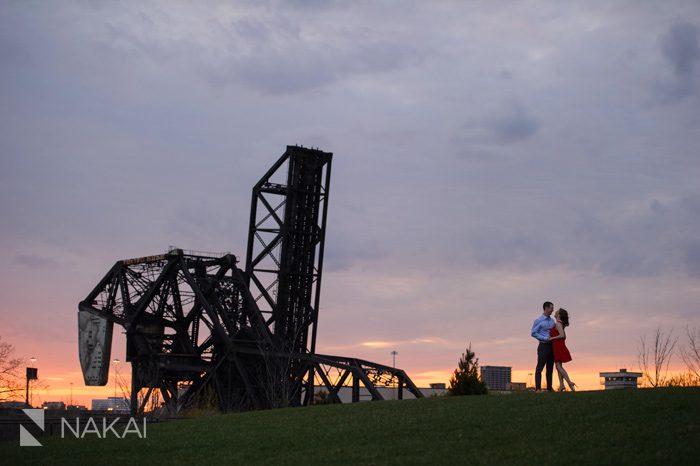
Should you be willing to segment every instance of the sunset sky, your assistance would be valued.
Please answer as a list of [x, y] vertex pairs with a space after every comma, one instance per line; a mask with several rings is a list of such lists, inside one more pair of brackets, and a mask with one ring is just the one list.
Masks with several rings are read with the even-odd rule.
[[[686, 326], [700, 327], [700, 5], [697, 1], [599, 1], [545, 2], [433, 1], [427, 2], [371, 1], [110, 2], [5, 0], [0, 10], [0, 334], [23, 358], [36, 357], [40, 376], [50, 387], [34, 400], [68, 400], [71, 381], [75, 401], [111, 395], [114, 387], [84, 387], [77, 354], [77, 306], [116, 260], [162, 253], [171, 245], [193, 250], [228, 251], [244, 258], [251, 187], [290, 144], [312, 146], [334, 153], [317, 351], [387, 363], [396, 349], [398, 362], [420, 386], [446, 381], [469, 341], [483, 365], [512, 365], [514, 381], [526, 381], [536, 362], [536, 342], [528, 335], [545, 299], [569, 310], [570, 375], [582, 388], [599, 389], [598, 372], [637, 367], [638, 339], [660, 325], [680, 336]], [[113, 357], [124, 360], [124, 337], [116, 326]]]

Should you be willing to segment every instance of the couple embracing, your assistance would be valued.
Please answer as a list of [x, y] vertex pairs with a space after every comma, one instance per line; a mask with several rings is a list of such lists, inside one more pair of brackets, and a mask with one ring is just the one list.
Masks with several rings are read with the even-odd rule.
[[572, 382], [562, 364], [573, 360], [565, 344], [566, 335], [565, 329], [569, 324], [568, 310], [561, 308], [554, 314], [554, 320], [551, 316], [555, 307], [548, 301], [543, 304], [543, 313], [533, 323], [531, 334], [539, 342], [537, 352], [537, 364], [535, 372], [535, 387], [537, 392], [541, 391], [541, 382], [542, 370], [546, 367], [546, 382], [548, 391], [553, 391], [552, 384], [553, 367], [556, 365], [559, 381], [559, 391], [564, 391], [564, 379], [568, 383], [569, 389], [574, 392], [576, 384]]

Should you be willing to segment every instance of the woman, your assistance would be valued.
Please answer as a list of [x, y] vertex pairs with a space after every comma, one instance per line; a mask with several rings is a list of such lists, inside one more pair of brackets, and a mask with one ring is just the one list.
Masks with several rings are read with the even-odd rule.
[[576, 384], [571, 381], [566, 370], [564, 369], [563, 364], [572, 360], [571, 355], [565, 344], [566, 335], [564, 330], [569, 324], [568, 310], [561, 308], [554, 315], [556, 322], [555, 326], [551, 329], [549, 341], [551, 342], [555, 365], [557, 370], [560, 385], [558, 391], [564, 391], [564, 380], [566, 380], [571, 391], [575, 391]]

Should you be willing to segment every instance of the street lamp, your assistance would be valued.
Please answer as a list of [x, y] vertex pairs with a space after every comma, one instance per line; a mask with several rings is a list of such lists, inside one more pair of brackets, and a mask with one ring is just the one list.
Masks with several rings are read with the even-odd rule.
[[73, 386], [73, 382], [70, 382], [70, 398], [69, 405], [72, 409], [73, 403], [72, 396]]
[[[394, 350], [390, 353], [392, 356], [392, 368], [396, 369], [395, 368], [396, 364], [395, 365], [396, 356], [398, 353], [398, 352]], [[395, 399], [396, 399], [396, 395], [394, 391], [392, 391], [392, 398]], [[392, 380], [394, 376], [392, 373]]]
[[[35, 380], [38, 378], [37, 369], [34, 367], [26, 367], [26, 386], [25, 405], [29, 407], [29, 380]], [[33, 366], [37, 359], [36, 357], [31, 357], [30, 360]]]
[[117, 365], [121, 362], [119, 359], [115, 359], [111, 362], [113, 362], [115, 374], [114, 375], [114, 390], [113, 407], [113, 411], [116, 411], [117, 405], [116, 399], [117, 397]]

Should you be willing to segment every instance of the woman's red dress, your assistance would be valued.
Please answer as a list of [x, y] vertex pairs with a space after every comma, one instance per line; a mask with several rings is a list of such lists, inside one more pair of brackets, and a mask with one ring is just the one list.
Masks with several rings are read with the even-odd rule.
[[[563, 363], [571, 361], [572, 359], [571, 355], [565, 344], [565, 338], [563, 339], [557, 339], [551, 341], [553, 354], [555, 362], [561, 362]], [[553, 326], [550, 332], [550, 337], [555, 337], [559, 335], [556, 326]]]

